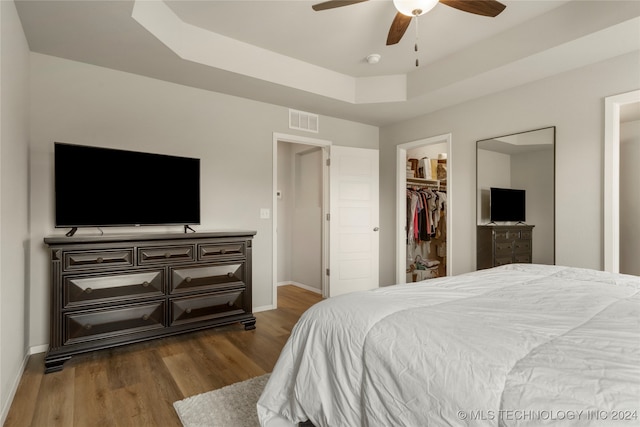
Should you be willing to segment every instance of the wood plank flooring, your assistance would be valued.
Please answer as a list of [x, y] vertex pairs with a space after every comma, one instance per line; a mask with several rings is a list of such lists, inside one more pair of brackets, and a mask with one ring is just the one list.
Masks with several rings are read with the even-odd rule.
[[65, 364], [62, 371], [44, 375], [44, 353], [31, 356], [21, 380], [4, 426], [91, 427], [110, 426], [182, 426], [171, 404], [175, 401], [266, 373], [271, 372], [295, 322], [307, 308], [321, 300], [321, 295], [288, 284], [278, 288], [278, 309], [256, 314], [256, 330], [246, 331], [240, 324], [101, 351], [75, 357]]

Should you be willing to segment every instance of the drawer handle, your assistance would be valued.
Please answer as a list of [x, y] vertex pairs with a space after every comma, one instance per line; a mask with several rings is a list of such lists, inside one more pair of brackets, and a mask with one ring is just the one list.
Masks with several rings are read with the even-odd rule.
[[85, 293], [89, 294], [93, 291], [92, 288], [89, 287], [85, 289]]
[[105, 260], [101, 257], [99, 257], [96, 259], [97, 263], [101, 263]]
[[146, 288], [147, 287], [151, 284], [147, 281], [144, 281], [142, 284], [142, 286]]
[[142, 317], [142, 319], [146, 321], [147, 320], [149, 319], [149, 315], [148, 314], [144, 314]]
[[233, 307], [234, 303], [233, 301], [230, 301], [226, 304], [230, 307]]
[[192, 281], [192, 278], [190, 277], [186, 277], [185, 280], [188, 284], [189, 283]]
[[93, 327], [92, 326], [91, 324], [87, 324], [83, 327], [87, 330], [89, 330]]
[[226, 253], [226, 249], [221, 249], [220, 252], [220, 254], [225, 254]]
[[233, 272], [229, 272], [228, 274], [227, 272], [227, 276], [230, 278], [233, 278], [234, 277], [234, 273]]
[[167, 253], [164, 254], [165, 259], [166, 258], [170, 258], [171, 256], [171, 254], [167, 252]]
[[191, 308], [187, 308], [185, 311], [185, 313], [190, 314], [192, 310]]

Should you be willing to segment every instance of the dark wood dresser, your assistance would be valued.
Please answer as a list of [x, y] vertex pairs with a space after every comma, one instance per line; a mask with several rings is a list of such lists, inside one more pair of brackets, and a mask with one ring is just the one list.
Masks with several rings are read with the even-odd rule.
[[51, 280], [50, 345], [45, 360], [45, 373], [61, 370], [65, 361], [78, 354], [237, 322], [242, 323], [247, 330], [254, 329], [256, 320], [252, 313], [252, 241], [255, 231], [222, 231], [224, 232], [117, 235], [65, 237], [60, 236], [44, 238], [50, 252]]
[[477, 225], [477, 269], [484, 269], [511, 263], [532, 263], [532, 237], [533, 225], [494, 225]]

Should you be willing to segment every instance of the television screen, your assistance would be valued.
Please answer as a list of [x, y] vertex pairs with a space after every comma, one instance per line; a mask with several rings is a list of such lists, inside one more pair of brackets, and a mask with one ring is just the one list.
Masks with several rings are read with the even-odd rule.
[[491, 222], [500, 221], [509, 221], [524, 222], [526, 219], [525, 206], [525, 190], [514, 189], [496, 188], [490, 188], [490, 218]]
[[191, 225], [200, 223], [200, 159], [68, 144], [55, 142], [54, 146], [55, 168], [55, 222], [57, 227], [118, 226], [145, 225]]

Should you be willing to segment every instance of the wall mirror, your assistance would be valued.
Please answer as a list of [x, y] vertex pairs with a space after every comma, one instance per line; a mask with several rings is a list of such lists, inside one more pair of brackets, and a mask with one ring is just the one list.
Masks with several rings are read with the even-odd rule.
[[[531, 262], [539, 264], [555, 264], [555, 126], [477, 141], [476, 163], [477, 177], [477, 231], [478, 269], [515, 262]], [[501, 200], [501, 192], [504, 196]]]

